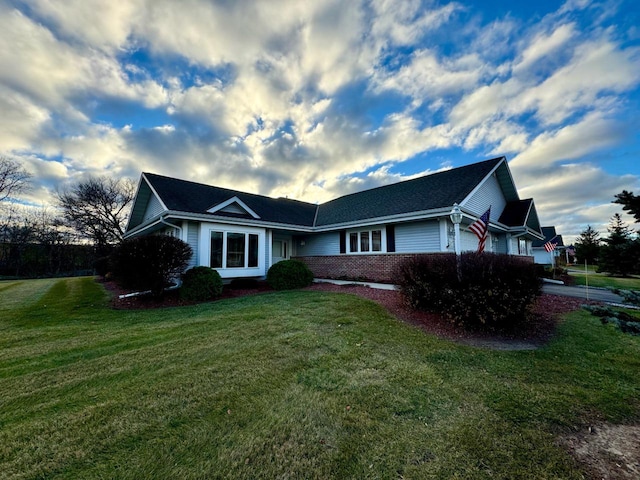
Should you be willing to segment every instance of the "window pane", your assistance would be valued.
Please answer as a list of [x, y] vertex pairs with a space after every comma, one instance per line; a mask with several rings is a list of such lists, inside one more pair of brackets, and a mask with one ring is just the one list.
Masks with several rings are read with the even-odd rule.
[[248, 261], [248, 267], [258, 267], [258, 252], [259, 251], [258, 244], [258, 235], [254, 234], [250, 234], [249, 237]]
[[212, 268], [222, 268], [223, 242], [223, 232], [215, 232], [211, 231], [211, 243], [210, 266]]
[[227, 233], [227, 257], [226, 268], [241, 268], [245, 267], [245, 233]]
[[357, 252], [358, 250], [358, 234], [356, 233], [351, 233], [350, 236], [350, 252]]
[[361, 232], [360, 235], [360, 251], [363, 252], [367, 252], [370, 250], [369, 247], [369, 233], [368, 231], [366, 232]]
[[382, 243], [382, 239], [381, 230], [375, 230], [373, 231], [372, 232], [372, 251], [381, 251]]

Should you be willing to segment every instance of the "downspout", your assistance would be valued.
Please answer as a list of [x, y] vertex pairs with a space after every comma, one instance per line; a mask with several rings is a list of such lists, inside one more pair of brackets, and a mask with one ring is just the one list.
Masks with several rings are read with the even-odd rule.
[[160, 216], [159, 221], [163, 224], [176, 229], [179, 231], [179, 238], [182, 238], [182, 227], [169, 223], [165, 220], [164, 220], [163, 216]]

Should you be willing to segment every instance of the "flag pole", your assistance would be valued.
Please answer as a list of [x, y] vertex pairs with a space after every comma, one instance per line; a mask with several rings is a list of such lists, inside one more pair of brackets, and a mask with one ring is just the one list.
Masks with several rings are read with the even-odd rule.
[[585, 274], [586, 292], [586, 296], [587, 302], [589, 299], [589, 294], [588, 275], [587, 261], [585, 258]]

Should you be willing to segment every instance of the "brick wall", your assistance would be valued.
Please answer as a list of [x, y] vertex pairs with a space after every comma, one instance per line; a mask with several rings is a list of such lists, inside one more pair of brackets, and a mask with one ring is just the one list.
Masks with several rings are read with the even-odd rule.
[[[391, 253], [393, 254], [355, 255], [313, 256], [293, 257], [306, 263], [316, 278], [379, 282], [384, 283], [396, 283], [394, 276], [396, 269], [402, 261], [408, 258], [423, 256], [444, 255], [441, 253], [407, 254]], [[532, 261], [532, 257], [519, 257], [524, 261]]]
[[296, 257], [296, 259], [305, 262], [316, 278], [339, 279], [359, 281], [368, 281], [386, 283], [394, 283], [394, 271], [404, 259], [424, 255], [438, 255], [436, 254], [395, 254], [355, 255], [315, 256]]

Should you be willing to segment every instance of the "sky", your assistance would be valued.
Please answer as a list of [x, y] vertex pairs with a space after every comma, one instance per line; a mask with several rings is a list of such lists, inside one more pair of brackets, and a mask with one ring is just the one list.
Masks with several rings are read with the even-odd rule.
[[31, 189], [21, 199], [31, 206], [53, 205], [56, 191], [88, 177], [105, 175], [138, 179], [141, 172], [150, 172], [275, 197], [280, 196], [321, 203], [338, 196], [500, 156], [506, 156], [521, 198], [533, 197], [542, 225], [554, 225], [569, 242], [589, 225], [605, 235], [611, 216], [623, 210], [611, 200], [624, 189], [640, 194], [640, 4], [635, 0], [592, 1], [586, 0], [519, 2], [508, 1], [318, 0], [313, 1], [99, 0], [0, 0], [0, 156], [19, 161], [33, 176]]

